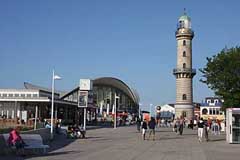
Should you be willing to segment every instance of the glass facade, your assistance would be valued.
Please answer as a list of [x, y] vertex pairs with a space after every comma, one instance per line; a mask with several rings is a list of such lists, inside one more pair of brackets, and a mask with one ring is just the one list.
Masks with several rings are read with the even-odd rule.
[[[112, 112], [114, 104], [115, 104], [115, 93], [119, 98], [119, 100], [117, 104], [117, 108], [119, 112], [137, 113], [138, 109], [138, 107], [130, 97], [121, 90], [117, 88], [111, 86], [103, 85], [95, 85], [97, 86], [93, 86], [93, 103], [97, 108], [97, 113], [103, 114], [101, 113], [104, 112], [108, 112], [108, 113]], [[72, 101], [76, 102], [78, 101], [77, 96], [78, 98], [78, 88], [68, 95], [69, 96], [64, 97], [64, 100], [68, 101]]]
[[107, 111], [108, 108], [110, 111], [111, 112], [115, 103], [115, 94], [118, 95], [119, 99], [118, 106], [118, 111], [133, 113], [137, 111], [136, 105], [135, 107], [133, 100], [120, 90], [116, 88], [109, 86], [95, 86], [93, 87], [94, 101], [100, 112], [100, 108], [101, 106], [103, 111]]

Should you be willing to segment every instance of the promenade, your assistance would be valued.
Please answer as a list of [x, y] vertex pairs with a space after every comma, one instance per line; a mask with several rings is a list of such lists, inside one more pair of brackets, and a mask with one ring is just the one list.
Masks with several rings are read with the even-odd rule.
[[210, 141], [208, 142], [204, 141], [200, 144], [197, 139], [197, 130], [184, 129], [183, 135], [182, 136], [174, 134], [171, 128], [163, 128], [157, 129], [155, 141], [149, 140], [142, 141], [140, 133], [136, 132], [136, 126], [132, 126], [130, 127], [120, 127], [116, 129], [108, 128], [102, 128], [90, 130], [87, 133], [87, 139], [82, 139], [72, 140], [66, 139], [62, 136], [59, 136], [51, 145], [51, 150], [47, 155], [30, 157], [31, 156], [23, 157], [1, 157], [0, 159], [8, 160], [13, 159], [45, 160], [112, 160], [183, 160], [235, 160], [240, 158], [240, 145], [234, 144], [227, 144], [225, 140], [225, 135], [214, 136], [210, 134]]

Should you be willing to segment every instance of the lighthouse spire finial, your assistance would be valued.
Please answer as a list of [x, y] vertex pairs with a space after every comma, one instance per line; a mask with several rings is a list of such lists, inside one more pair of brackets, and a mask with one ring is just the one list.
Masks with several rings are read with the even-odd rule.
[[184, 15], [186, 15], [186, 8], [184, 8]]

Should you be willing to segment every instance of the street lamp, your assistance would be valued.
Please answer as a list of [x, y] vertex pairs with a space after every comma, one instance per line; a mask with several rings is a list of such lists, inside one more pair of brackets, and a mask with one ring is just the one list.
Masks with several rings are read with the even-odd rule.
[[141, 111], [140, 106], [142, 106], [142, 103], [139, 103], [139, 108], [138, 113], [139, 111], [138, 115], [139, 113], [139, 119], [141, 119]]
[[[115, 97], [114, 100], [115, 98], [114, 111], [115, 111], [114, 116], [114, 129], [118, 128], [117, 127], [117, 99], [121, 98], [118, 96], [117, 95], [115, 92]], [[119, 102], [119, 101], [118, 100], [118, 102]]]
[[149, 112], [150, 118], [151, 116], [151, 108], [153, 104], [150, 104]]
[[53, 69], [52, 82], [52, 98], [51, 113], [51, 132], [50, 130], [51, 134], [51, 137], [49, 138], [53, 139], [53, 118], [54, 104], [54, 82], [55, 80], [59, 80], [62, 78], [60, 76], [56, 75], [55, 74]]

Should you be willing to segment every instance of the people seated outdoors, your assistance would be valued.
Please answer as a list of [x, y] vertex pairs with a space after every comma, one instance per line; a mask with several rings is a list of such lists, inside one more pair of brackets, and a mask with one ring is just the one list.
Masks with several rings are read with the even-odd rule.
[[44, 125], [45, 128], [51, 128], [51, 126], [47, 120], [45, 120]]
[[16, 153], [19, 155], [24, 155], [24, 146], [26, 146], [26, 145], [21, 137], [19, 133], [20, 131], [20, 127], [16, 127], [16, 128], [12, 130], [9, 134], [8, 142], [9, 146], [15, 146], [17, 151]]
[[67, 135], [68, 138], [85, 138], [86, 131], [83, 129], [83, 126], [80, 127], [80, 129], [78, 125], [70, 126], [72, 125], [68, 126]]
[[61, 120], [57, 120], [56, 124], [55, 125], [55, 130], [56, 134], [60, 134], [61, 128], [61, 122], [60, 124]]

